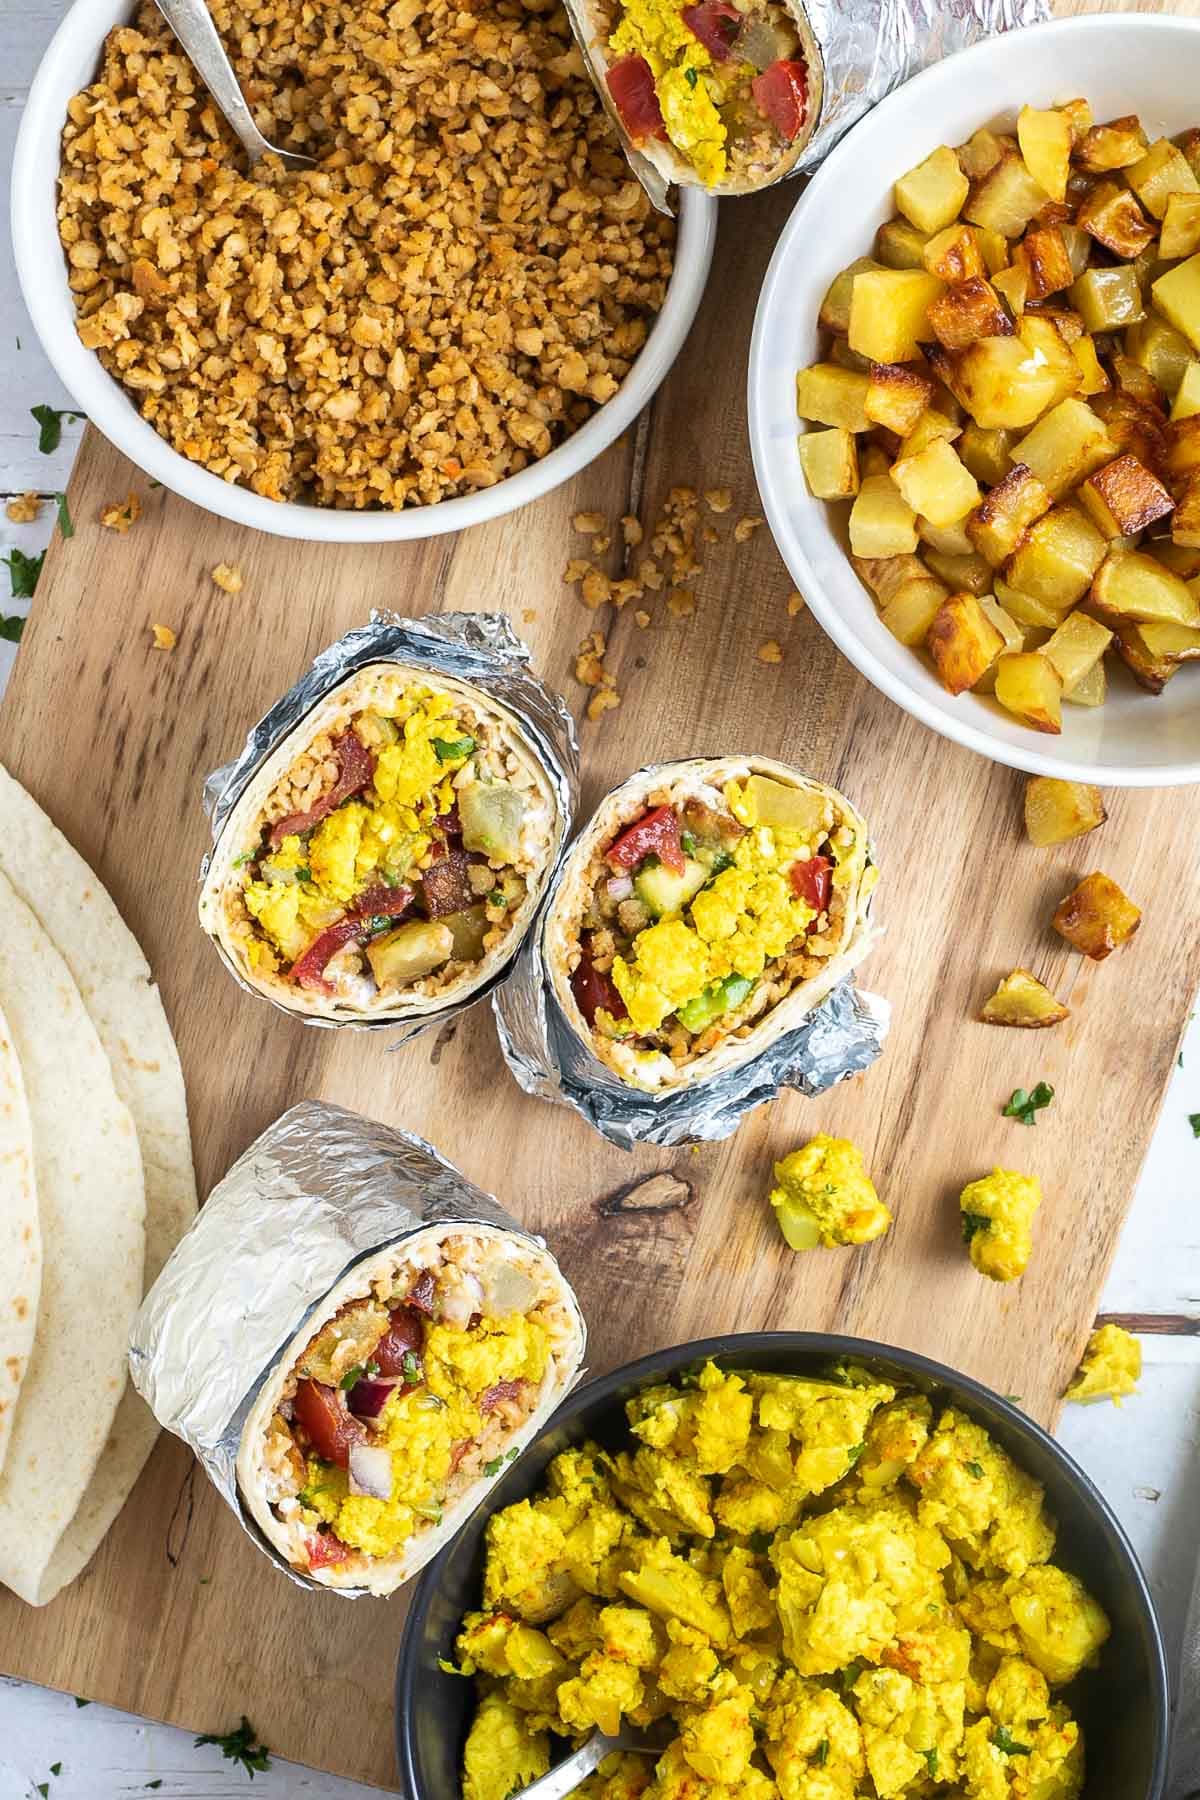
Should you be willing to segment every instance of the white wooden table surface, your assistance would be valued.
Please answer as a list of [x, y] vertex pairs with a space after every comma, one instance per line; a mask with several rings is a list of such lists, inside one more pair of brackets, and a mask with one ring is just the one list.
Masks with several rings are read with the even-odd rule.
[[[1140, 1395], [1123, 1407], [1068, 1408], [1059, 1436], [1102, 1488], [1129, 1531], [1151, 1578], [1173, 1661], [1200, 1546], [1200, 1140], [1192, 1135], [1187, 1114], [1200, 1111], [1200, 1017], [1191, 1025], [1181, 1067], [1176, 1070], [1104, 1300], [1104, 1312], [1135, 1318], [1142, 1335], [1145, 1368]], [[228, 1800], [248, 1793], [247, 1775], [182, 1732], [0, 1677], [0, 1800], [37, 1800], [39, 1783], [49, 1783], [50, 1800], [120, 1800], [154, 1791], [160, 1800]], [[49, 497], [65, 486], [81, 427], [65, 425], [61, 447], [51, 456], [40, 455], [30, 407], [41, 403], [68, 409], [72, 402], [47, 365], [16, 287], [8, 229], [8, 173], [19, 114], [36, 63], [66, 5], [46, 0], [0, 0], [0, 168], [4, 174], [0, 234], [0, 548], [36, 553], [48, 541], [55, 514]], [[375, 1791], [276, 1761], [251, 1790], [266, 1800], [352, 1800]], [[2, 514], [3, 500], [26, 489], [38, 491], [48, 499], [36, 524], [13, 527]], [[0, 567], [0, 615], [26, 611], [26, 602], [9, 601], [5, 570]], [[0, 686], [13, 662], [15, 647], [0, 640]], [[212, 1720], [209, 1729], [226, 1730], [237, 1720]]]

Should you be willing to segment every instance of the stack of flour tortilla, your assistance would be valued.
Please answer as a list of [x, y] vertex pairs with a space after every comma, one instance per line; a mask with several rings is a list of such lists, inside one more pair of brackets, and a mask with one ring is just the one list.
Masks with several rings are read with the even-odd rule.
[[147, 961], [98, 879], [22, 787], [0, 766], [0, 1581], [31, 1605], [44, 1605], [83, 1570], [123, 1505], [154, 1444], [158, 1426], [127, 1380], [126, 1353], [130, 1327], [141, 1297], [195, 1214], [196, 1200], [183, 1082], [177, 1052]]

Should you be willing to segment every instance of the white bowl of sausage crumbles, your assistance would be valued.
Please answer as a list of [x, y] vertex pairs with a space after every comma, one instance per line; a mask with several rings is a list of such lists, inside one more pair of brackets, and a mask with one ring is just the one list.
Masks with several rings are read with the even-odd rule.
[[453, 531], [515, 509], [579, 472], [627, 428], [657, 388], [683, 343], [702, 295], [715, 235], [716, 202], [702, 192], [683, 193], [677, 223], [656, 213], [628, 168], [556, 0], [481, 0], [468, 11], [438, 0], [242, 4], [213, 0], [213, 15], [260, 128], [274, 144], [317, 158], [317, 169], [289, 175], [267, 160], [253, 171], [154, 6], [76, 0], [48, 49], [30, 93], [14, 157], [13, 230], [20, 284], [50, 360], [90, 420], [153, 479], [220, 516], [283, 536], [331, 541], [388, 541]]

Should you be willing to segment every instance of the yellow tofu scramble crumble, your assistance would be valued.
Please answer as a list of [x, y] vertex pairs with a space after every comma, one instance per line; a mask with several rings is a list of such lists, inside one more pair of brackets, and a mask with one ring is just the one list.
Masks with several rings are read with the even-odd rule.
[[842, 1364], [822, 1379], [720, 1369], [710, 1362], [678, 1384], [648, 1387], [626, 1404], [632, 1443], [615, 1453], [588, 1442], [557, 1455], [541, 1492], [489, 1520], [481, 1609], [465, 1616], [456, 1644], [459, 1672], [476, 1680], [479, 1700], [464, 1750], [463, 1800], [505, 1800], [544, 1773], [572, 1740], [663, 1723], [676, 1728], [660, 1758], [615, 1753], [576, 1792], [600, 1800], [869, 1800], [944, 1794], [957, 1800], [1075, 1800], [1084, 1782], [1082, 1731], [1059, 1692], [1095, 1660], [1111, 1629], [1103, 1610], [1074, 1575], [1052, 1563], [1056, 1526], [1043, 1507], [1043, 1490], [969, 1417]]

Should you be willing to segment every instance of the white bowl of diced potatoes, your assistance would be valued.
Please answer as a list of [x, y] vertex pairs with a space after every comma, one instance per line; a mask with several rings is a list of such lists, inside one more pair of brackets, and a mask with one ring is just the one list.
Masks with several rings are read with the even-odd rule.
[[1128, 787], [1200, 782], [1200, 86], [1200, 20], [1111, 14], [1070, 19], [992, 39], [923, 73], [872, 111], [832, 154], [797, 203], [763, 282], [749, 364], [750, 437], [763, 504], [782, 555], [813, 613], [850, 660], [883, 692], [944, 736], [1018, 769]]

